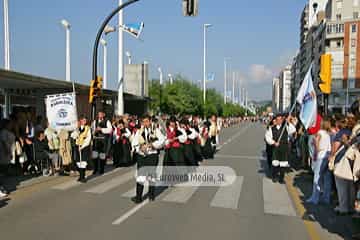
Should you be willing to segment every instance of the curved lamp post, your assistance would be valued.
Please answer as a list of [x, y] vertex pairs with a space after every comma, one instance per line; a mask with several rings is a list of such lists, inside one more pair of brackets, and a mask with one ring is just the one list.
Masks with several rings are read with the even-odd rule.
[[[111, 14], [106, 17], [99, 30], [96, 37], [93, 50], [93, 54], [92, 73], [92, 78], [96, 83], [98, 75], [97, 73], [98, 59], [98, 50], [101, 37], [107, 25], [114, 16], [120, 11], [124, 8], [134, 3], [140, 1], [138, 0], [131, 0], [119, 6], [111, 12]], [[96, 101], [92, 102], [91, 115], [92, 120], [95, 119], [96, 107]]]

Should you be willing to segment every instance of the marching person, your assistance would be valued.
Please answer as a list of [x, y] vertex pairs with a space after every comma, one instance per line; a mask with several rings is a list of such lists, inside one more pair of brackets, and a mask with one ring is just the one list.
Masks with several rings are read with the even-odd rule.
[[97, 174], [99, 170], [99, 174], [104, 174], [104, 170], [106, 163], [106, 159], [107, 159], [110, 148], [111, 135], [112, 131], [112, 126], [110, 121], [105, 118], [105, 114], [102, 110], [98, 114], [98, 118], [93, 123], [93, 127], [92, 125], [94, 139], [93, 144], [93, 148], [92, 157], [94, 166], [93, 173], [93, 174]]
[[86, 169], [90, 156], [90, 152], [91, 138], [92, 138], [91, 134], [91, 130], [90, 126], [87, 125], [87, 119], [84, 115], [80, 119], [80, 127], [76, 130], [74, 135], [76, 140], [76, 147], [75, 151], [76, 155], [76, 163], [80, 176], [78, 180], [79, 181], [83, 183], [87, 182], [86, 181], [85, 174]]
[[195, 155], [194, 146], [193, 148], [194, 141], [197, 136], [196, 132], [194, 129], [190, 128], [190, 124], [188, 120], [183, 118], [180, 122], [180, 126], [179, 130], [184, 134], [182, 135], [186, 135], [187, 137], [181, 140], [186, 140], [183, 142], [181, 142], [183, 146], [184, 152], [185, 161], [186, 165], [191, 166], [197, 166], [198, 164]]
[[211, 143], [213, 150], [214, 154], [216, 151], [216, 147], [218, 143], [219, 139], [218, 136], [219, 130], [218, 126], [217, 117], [214, 115], [212, 115], [210, 123], [211, 123], [209, 130], [209, 134], [211, 142]]
[[203, 158], [201, 150], [201, 141], [200, 134], [199, 121], [198, 117], [194, 117], [191, 122], [190, 129], [194, 130], [196, 135], [195, 139], [192, 140], [193, 144], [195, 158], [198, 164], [203, 161]]
[[159, 151], [163, 146], [165, 142], [165, 136], [161, 132], [159, 128], [153, 129], [150, 116], [144, 116], [142, 120], [142, 124], [141, 129], [137, 131], [133, 139], [132, 145], [134, 146], [137, 162], [136, 190], [136, 196], [132, 198], [132, 201], [139, 205], [143, 200], [143, 194], [144, 184], [149, 181], [149, 191], [148, 195], [150, 201], [155, 201], [156, 170], [159, 160]]
[[116, 167], [127, 166], [131, 165], [131, 147], [129, 137], [130, 139], [131, 133], [129, 129], [125, 127], [123, 120], [119, 120], [113, 134], [114, 144], [114, 149], [113, 154], [114, 162], [116, 162]]
[[202, 155], [204, 159], [212, 159], [214, 158], [214, 154], [211, 142], [211, 137], [210, 139], [209, 133], [210, 125], [211, 125], [209, 121], [205, 121], [207, 122], [204, 122], [202, 127], [201, 130], [201, 143]]
[[266, 131], [265, 138], [267, 143], [272, 146], [273, 150], [272, 167], [272, 179], [274, 183], [278, 177], [279, 183], [284, 184], [284, 179], [285, 171], [288, 166], [288, 153], [289, 135], [295, 134], [296, 129], [290, 122], [291, 115], [285, 120], [284, 115], [278, 114], [275, 119], [274, 125]]
[[164, 160], [165, 164], [169, 166], [185, 166], [185, 162], [184, 155], [183, 151], [181, 147], [181, 142], [185, 142], [187, 137], [186, 132], [182, 132], [178, 129], [177, 122], [176, 118], [174, 116], [170, 117], [167, 129], [166, 144], [165, 148], [166, 150]]

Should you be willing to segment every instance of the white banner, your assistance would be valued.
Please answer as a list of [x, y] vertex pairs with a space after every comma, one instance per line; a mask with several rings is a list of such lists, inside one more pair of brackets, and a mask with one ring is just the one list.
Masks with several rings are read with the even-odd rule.
[[317, 112], [317, 98], [316, 93], [313, 86], [313, 81], [311, 73], [312, 71], [313, 64], [312, 63], [307, 73], [299, 90], [297, 98], [297, 102], [299, 103], [301, 108], [300, 113], [300, 119], [305, 127], [307, 129], [315, 125], [316, 124]]
[[72, 93], [67, 93], [51, 95], [47, 95], [45, 100], [46, 106], [47, 119], [48, 119], [50, 127], [58, 131], [64, 129], [68, 131], [72, 131], [77, 128], [77, 123], [78, 119], [77, 118], [76, 97], [76, 93], [70, 92]]

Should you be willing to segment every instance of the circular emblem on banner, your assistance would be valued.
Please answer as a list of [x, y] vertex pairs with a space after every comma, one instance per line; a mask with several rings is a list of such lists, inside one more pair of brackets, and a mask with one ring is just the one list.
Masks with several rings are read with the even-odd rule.
[[59, 109], [61, 110], [58, 110], [57, 114], [59, 118], [66, 118], [68, 116], [68, 112], [64, 109]]

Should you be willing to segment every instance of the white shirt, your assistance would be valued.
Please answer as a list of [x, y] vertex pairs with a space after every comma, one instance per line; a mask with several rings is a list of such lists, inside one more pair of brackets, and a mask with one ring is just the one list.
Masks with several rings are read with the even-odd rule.
[[[265, 134], [265, 139], [268, 145], [274, 145], [278, 140], [274, 141], [276, 140], [273, 139], [272, 128], [268, 128]], [[288, 135], [291, 135], [295, 133], [296, 131], [296, 130], [295, 126], [290, 123], [288, 123], [286, 127], [287, 129]], [[275, 127], [279, 130], [281, 127], [282, 126], [278, 125]]]

